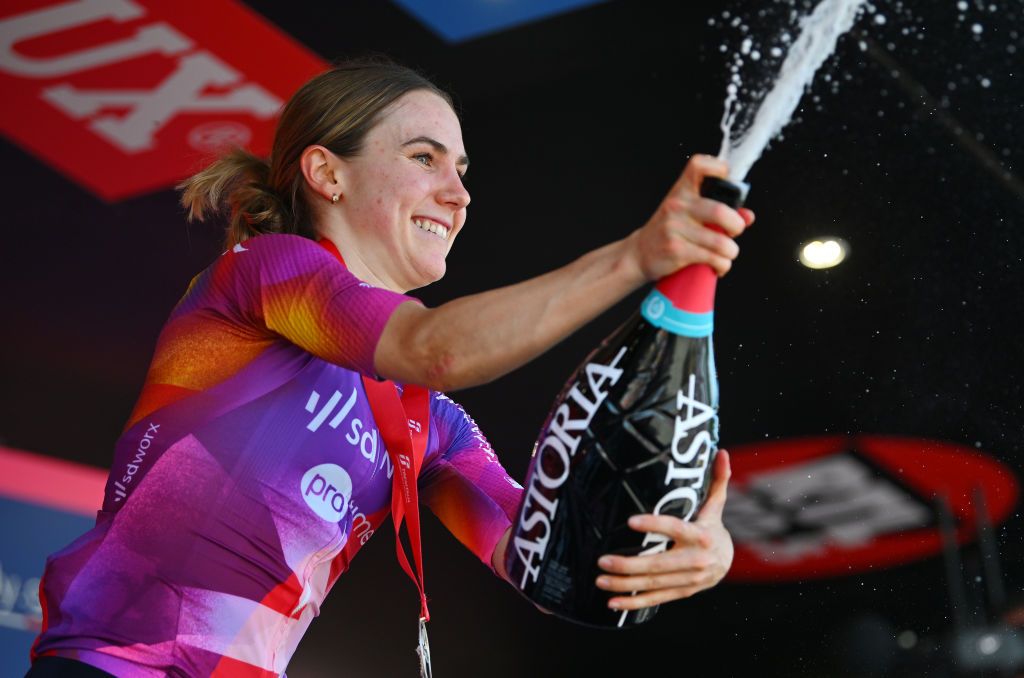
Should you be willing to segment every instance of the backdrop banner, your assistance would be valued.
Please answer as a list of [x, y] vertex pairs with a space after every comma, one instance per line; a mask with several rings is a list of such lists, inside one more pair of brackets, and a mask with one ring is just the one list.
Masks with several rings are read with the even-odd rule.
[[960, 544], [972, 539], [976, 531], [976, 492], [980, 491], [993, 525], [1007, 520], [1018, 498], [1019, 486], [1012, 469], [975, 449], [947, 442], [875, 435], [857, 435], [791, 439], [729, 447], [734, 468], [724, 520], [736, 543], [736, 556], [728, 579], [747, 582], [793, 580], [851, 575], [902, 564], [939, 554], [942, 544], [936, 502], [943, 499], [950, 505]]
[[112, 0], [108, 2], [52, 2], [12, 0], [0, 12], [0, 87], [5, 93], [5, 105], [0, 108], [0, 132], [103, 199], [113, 201], [171, 186], [194, 172], [221, 149], [241, 145], [260, 155], [268, 154], [278, 111], [290, 94], [315, 73], [327, 68], [327, 63], [257, 14], [233, 0], [183, 0], [171, 3], [152, 0]]

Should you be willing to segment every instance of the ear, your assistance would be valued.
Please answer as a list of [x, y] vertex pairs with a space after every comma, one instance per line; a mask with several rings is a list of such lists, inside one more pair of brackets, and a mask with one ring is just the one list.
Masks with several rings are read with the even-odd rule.
[[342, 194], [343, 189], [341, 179], [341, 161], [336, 155], [322, 145], [311, 145], [304, 150], [300, 157], [300, 167], [309, 188], [314, 192], [330, 202], [333, 196]]

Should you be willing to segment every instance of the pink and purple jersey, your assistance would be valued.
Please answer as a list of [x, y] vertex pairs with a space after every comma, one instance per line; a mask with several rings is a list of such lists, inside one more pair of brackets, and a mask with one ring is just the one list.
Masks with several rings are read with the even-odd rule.
[[[48, 559], [41, 589], [45, 623], [33, 655], [75, 658], [119, 676], [209, 675], [230, 676], [281, 676], [296, 646], [330, 588], [389, 513], [393, 470], [365, 395], [359, 374], [374, 375], [373, 351], [392, 311], [411, 298], [361, 283], [324, 248], [298, 235], [265, 235], [238, 244], [193, 281], [162, 331], [142, 394], [119, 442], [95, 528]], [[443, 394], [431, 392], [428, 448], [419, 482], [421, 500], [490, 568], [493, 549], [515, 515], [522, 489], [504, 471], [483, 435], [462, 408]]]

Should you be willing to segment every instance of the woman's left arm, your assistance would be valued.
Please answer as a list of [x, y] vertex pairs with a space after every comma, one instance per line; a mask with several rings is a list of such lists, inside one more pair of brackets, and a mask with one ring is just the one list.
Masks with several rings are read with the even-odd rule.
[[[688, 522], [672, 516], [645, 514], [635, 515], [629, 521], [630, 527], [642, 533], [652, 532], [666, 535], [674, 545], [659, 554], [635, 556], [605, 555], [598, 560], [599, 567], [607, 573], [599, 576], [596, 583], [600, 589], [624, 594], [609, 599], [609, 607], [622, 610], [634, 610], [688, 597], [717, 584], [727, 573], [732, 563], [734, 551], [731, 538], [722, 521], [731, 469], [728, 453], [720, 449], [714, 467], [714, 476], [707, 501], [694, 522]], [[504, 555], [511, 533], [511, 527], [494, 550], [492, 565], [497, 573], [507, 579], [504, 567]]]

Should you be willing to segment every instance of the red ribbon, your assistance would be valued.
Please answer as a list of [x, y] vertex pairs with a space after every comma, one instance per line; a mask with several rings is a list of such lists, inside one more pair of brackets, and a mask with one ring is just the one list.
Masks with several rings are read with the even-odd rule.
[[[424, 387], [412, 384], [405, 385], [400, 400], [394, 383], [387, 381], [380, 381], [364, 375], [362, 381], [376, 423], [394, 469], [391, 510], [395, 528], [397, 557], [401, 566], [417, 587], [421, 602], [420, 618], [429, 622], [429, 613], [425, 591], [423, 570], [417, 481], [426, 451], [429, 429], [429, 391]], [[400, 530], [405, 519], [415, 567], [414, 572], [401, 540]], [[321, 239], [318, 243], [345, 265], [344, 259], [335, 245], [329, 239]]]
[[[378, 381], [363, 375], [363, 384], [377, 425], [394, 468], [392, 496], [392, 512], [395, 528], [397, 557], [402, 567], [419, 589], [421, 607], [420, 616], [425, 622], [430, 620], [425, 592], [422, 559], [417, 481], [426, 451], [429, 421], [429, 393], [426, 388], [411, 384], [405, 386], [400, 401], [394, 383]], [[407, 516], [406, 525], [416, 569], [414, 573], [400, 538], [400, 526]]]

